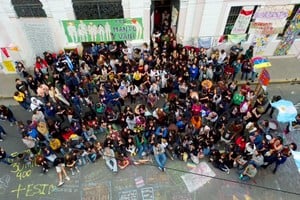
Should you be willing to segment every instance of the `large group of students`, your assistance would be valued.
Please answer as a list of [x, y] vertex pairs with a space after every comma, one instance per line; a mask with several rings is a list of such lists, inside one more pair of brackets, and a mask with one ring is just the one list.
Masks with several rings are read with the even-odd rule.
[[[250, 82], [255, 80], [257, 75], [251, 62], [253, 55], [253, 45], [244, 52], [241, 44], [234, 45], [228, 50], [212, 49], [209, 54], [205, 48], [185, 47], [177, 43], [176, 38], [171, 29], [164, 28], [155, 30], [150, 45], [145, 43], [140, 48], [133, 48], [125, 43], [112, 42], [108, 43], [92, 44], [80, 55], [77, 51], [44, 52], [43, 57], [37, 57], [33, 72], [29, 71], [21, 61], [16, 65], [21, 78], [15, 80], [16, 90], [12, 97], [26, 110], [32, 114], [32, 118], [25, 121], [17, 121], [12, 111], [4, 105], [0, 105], [0, 116], [2, 120], [8, 120], [12, 126], [17, 125], [21, 139], [30, 152], [21, 153], [15, 158], [11, 158], [1, 147], [0, 160], [8, 164], [12, 164], [7, 160], [14, 159], [26, 163], [36, 162], [45, 174], [54, 165], [59, 178], [58, 186], [64, 185], [64, 179], [70, 180], [68, 173], [74, 174], [84, 170], [84, 165], [95, 162], [102, 157], [109, 169], [114, 173], [129, 166], [155, 162], [159, 170], [165, 173], [167, 160], [180, 160], [197, 164], [202, 160], [207, 160], [216, 168], [229, 174], [232, 168], [238, 170], [240, 179], [246, 181], [256, 176], [258, 171], [275, 163], [273, 174], [282, 165], [297, 147], [296, 143], [284, 144], [283, 138], [274, 132], [270, 126], [275, 120], [270, 102], [264, 93], [258, 93], [251, 88]], [[7, 132], [0, 125], [1, 139]], [[277, 101], [281, 98], [276, 96], [271, 101]], [[239, 85], [238, 79], [244, 80]]]

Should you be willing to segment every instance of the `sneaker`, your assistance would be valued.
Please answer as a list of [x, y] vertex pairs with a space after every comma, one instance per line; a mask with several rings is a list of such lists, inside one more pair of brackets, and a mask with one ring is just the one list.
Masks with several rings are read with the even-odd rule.
[[162, 171], [164, 170], [160, 167], [157, 168], [161, 171]]
[[70, 181], [70, 177], [68, 176], [67, 176], [64, 178], [68, 181]]
[[13, 126], [13, 123], [10, 123], [10, 126]]
[[166, 170], [165, 166], [163, 169], [162, 167], [162, 171], [165, 172]]
[[240, 174], [239, 179], [242, 179], [243, 178], [243, 174]]
[[57, 186], [58, 187], [62, 186], [64, 183], [65, 182], [59, 182]]
[[75, 174], [75, 172], [73, 171], [71, 173], [73, 177]]
[[0, 138], [0, 142], [4, 141], [2, 140], [4, 139]]
[[225, 173], [230, 174], [230, 170], [229, 170]]
[[81, 170], [77, 169], [77, 173], [80, 173], [80, 171]]

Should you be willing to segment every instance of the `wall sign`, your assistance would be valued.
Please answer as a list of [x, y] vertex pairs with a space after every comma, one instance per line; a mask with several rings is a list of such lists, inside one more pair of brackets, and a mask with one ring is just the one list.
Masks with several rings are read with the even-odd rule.
[[142, 18], [125, 18], [123, 19], [118, 19], [96, 20], [63, 20], [62, 22], [64, 29], [68, 42], [72, 43], [85, 42], [98, 42], [117, 41], [134, 40], [143, 39], [143, 29]]

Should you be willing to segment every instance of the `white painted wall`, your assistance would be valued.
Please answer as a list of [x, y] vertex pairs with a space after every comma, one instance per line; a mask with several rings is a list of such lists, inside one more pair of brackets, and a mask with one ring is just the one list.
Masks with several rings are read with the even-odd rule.
[[[231, 7], [236, 6], [263, 5], [276, 5], [295, 4], [299, 4], [300, 2], [299, 0], [252, 0], [245, 1], [237, 0], [192, 0], [188, 1], [184, 0], [181, 0], [179, 19], [178, 33], [178, 37], [181, 38], [184, 45], [191, 45], [191, 40], [193, 40], [194, 34], [195, 32], [199, 31], [198, 37], [215, 36], [217, 37], [223, 34], [224, 30]], [[265, 56], [272, 56], [276, 48], [280, 41], [276, 36], [269, 43], [265, 50]], [[288, 56], [300, 56], [300, 39], [296, 39], [294, 43], [288, 53]], [[228, 49], [233, 45], [227, 43], [216, 48], [223, 49]], [[248, 40], [242, 44], [245, 50], [251, 43], [251, 36]], [[198, 20], [201, 22], [200, 30], [195, 24]], [[199, 12], [203, 12], [202, 15], [199, 16]], [[202, 7], [203, 11], [200, 11]]]
[[[255, 5], [276, 5], [300, 3], [300, 0], [250, 0], [246, 1], [236, 0], [180, 0], [180, 6], [177, 31], [177, 37], [182, 44], [191, 45], [195, 37], [214, 36], [222, 36], [229, 12], [232, 6]], [[37, 53], [31, 46], [30, 42], [24, 33], [22, 26], [22, 20], [17, 17], [9, 0], [0, 0], [0, 46], [5, 47], [12, 43], [18, 46], [20, 50], [17, 54], [13, 53], [14, 59], [20, 59], [24, 60], [27, 66], [32, 66], [35, 57]], [[79, 44], [71, 44], [67, 42], [60, 19], [75, 19], [74, 13], [72, 5], [72, 0], [41, 0], [48, 18], [44, 19], [49, 24], [51, 33], [54, 39], [53, 45], [55, 50], [57, 51], [65, 47], [73, 47]], [[142, 17], [144, 26], [144, 36], [145, 40], [141, 41], [132, 41], [132, 46], [137, 46], [144, 42], [149, 42], [150, 34], [150, 12], [151, 0], [122, 0], [122, 4], [125, 18]], [[269, 44], [265, 51], [265, 56], [272, 56], [280, 40], [275, 39], [269, 42]], [[296, 39], [288, 54], [300, 56], [300, 39]], [[250, 44], [250, 40], [243, 44], [245, 50]], [[229, 48], [231, 44], [229, 45], [223, 45], [217, 48]]]

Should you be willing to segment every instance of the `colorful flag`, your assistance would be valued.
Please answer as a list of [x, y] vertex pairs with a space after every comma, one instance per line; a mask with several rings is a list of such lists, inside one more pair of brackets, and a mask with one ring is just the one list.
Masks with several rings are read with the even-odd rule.
[[73, 71], [74, 66], [73, 66], [72, 62], [69, 57], [70, 56], [65, 55], [65, 60], [70, 70]]
[[246, 32], [250, 21], [253, 13], [254, 6], [244, 6], [240, 12], [238, 18], [236, 20], [232, 30], [231, 29], [231, 34], [244, 34]]

